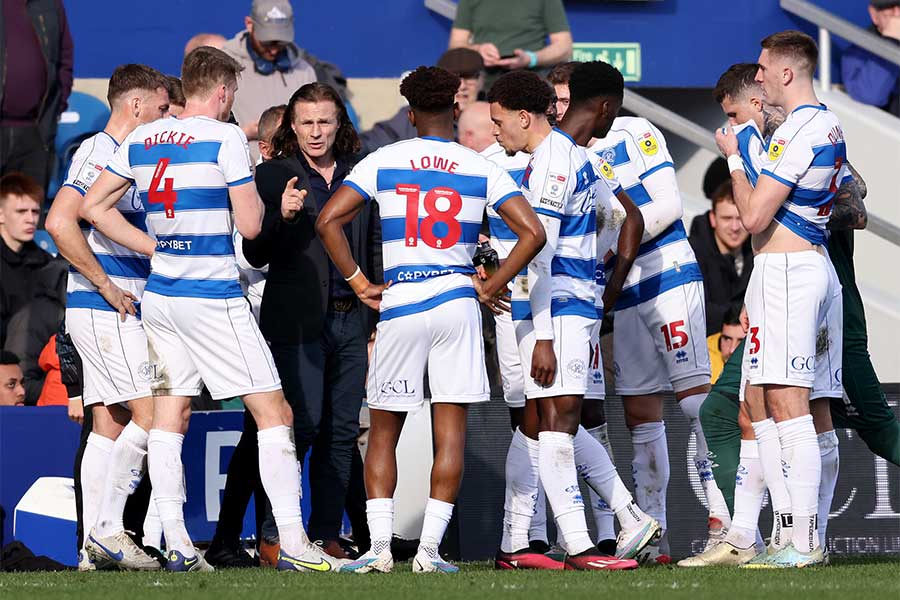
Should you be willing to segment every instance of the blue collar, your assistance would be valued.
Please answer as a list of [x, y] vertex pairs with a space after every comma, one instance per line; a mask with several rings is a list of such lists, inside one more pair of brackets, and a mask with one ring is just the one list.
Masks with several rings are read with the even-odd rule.
[[554, 131], [562, 135], [572, 143], [573, 145], [578, 146], [578, 145], [572, 137], [568, 134], [560, 129], [554, 126], [553, 131]]
[[804, 108], [811, 108], [817, 110], [827, 110], [827, 106], [822, 103], [818, 105], [805, 104], [797, 107], [791, 112], [796, 112]]
[[447, 139], [437, 136], [420, 136], [420, 140], [421, 139], [436, 141], [447, 143], [451, 141], [452, 140]]

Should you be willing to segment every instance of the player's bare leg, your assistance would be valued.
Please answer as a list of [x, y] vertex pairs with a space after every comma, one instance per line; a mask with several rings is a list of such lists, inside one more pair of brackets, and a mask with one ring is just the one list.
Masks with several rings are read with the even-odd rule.
[[102, 499], [95, 525], [90, 531], [88, 541], [91, 555], [97, 560], [112, 560], [118, 568], [130, 570], [159, 570], [159, 563], [143, 551], [125, 532], [123, 522], [124, 509], [128, 498], [139, 485], [145, 473], [149, 431], [153, 415], [153, 401], [151, 396], [128, 401], [127, 409], [121, 405], [108, 406], [102, 427], [108, 427], [120, 432], [112, 448]]

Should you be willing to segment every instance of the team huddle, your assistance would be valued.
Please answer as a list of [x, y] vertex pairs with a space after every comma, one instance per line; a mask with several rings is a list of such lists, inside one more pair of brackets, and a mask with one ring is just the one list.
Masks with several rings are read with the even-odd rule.
[[[752, 238], [755, 259], [742, 320], [749, 337], [733, 361], [741, 371], [741, 450], [732, 511], [715, 481], [699, 412], [711, 389], [702, 275], [685, 232], [674, 164], [661, 131], [642, 117], [619, 117], [624, 91], [623, 75], [603, 61], [578, 64], [569, 79], [570, 105], [558, 116], [551, 85], [531, 71], [513, 71], [496, 81], [487, 95], [496, 143], [479, 154], [453, 141], [459, 77], [437, 67], [419, 67], [400, 83], [418, 137], [381, 148], [358, 163], [319, 214], [315, 227], [331, 260], [362, 303], [381, 311], [366, 384], [372, 426], [364, 465], [371, 548], [355, 561], [332, 558], [306, 536], [300, 509], [300, 482], [290, 413], [272, 357], [238, 284], [233, 231], [250, 240], [260, 233], [263, 214], [244, 132], [228, 121], [241, 67], [220, 51], [203, 46], [186, 55], [181, 76], [187, 105], [180, 117], [163, 117], [165, 86], [152, 69], [133, 66], [110, 81], [110, 97], [138, 86], [148, 98], [113, 135], [104, 131], [82, 143], [47, 223], [72, 266], [65, 323], [84, 362], [86, 404], [103, 406], [83, 460], [107, 466], [85, 481], [83, 564], [145, 570], [161, 568], [123, 531], [124, 502], [147, 471], [165, 536], [168, 571], [211, 570], [185, 529], [182, 447], [191, 400], [205, 385], [214, 399], [240, 396], [258, 424], [259, 471], [279, 532], [278, 569], [317, 572], [391, 572], [396, 450], [406, 414], [424, 405], [427, 372], [432, 407], [435, 457], [419, 547], [411, 568], [417, 572], [457, 572], [438, 552], [452, 514], [463, 473], [467, 405], [490, 400], [479, 301], [494, 312], [500, 373], [514, 433], [508, 451], [502, 537], [494, 565], [502, 569], [616, 570], [669, 561], [666, 500], [669, 460], [662, 411], [664, 398], [672, 392], [698, 440], [694, 462], [709, 510], [709, 537], [702, 554], [678, 562], [685, 567], [716, 565], [780, 568], [823, 564], [825, 529], [837, 472], [824, 463], [823, 440], [837, 453], [828, 400], [841, 397], [841, 286], [824, 248], [830, 212], [841, 187], [854, 182], [840, 123], [813, 93], [816, 45], [800, 32], [781, 32], [764, 39], [758, 63], [735, 65], [722, 78], [731, 82], [723, 105], [733, 125], [715, 133], [731, 172], [735, 203]], [[633, 446], [633, 496], [614, 467], [603, 408], [606, 387], [600, 345], [600, 320], [613, 310], [615, 391], [621, 398]], [[369, 282], [351, 255], [344, 229], [364, 204], [374, 200], [380, 211], [385, 285]], [[499, 261], [488, 269], [475, 268], [473, 259], [485, 219]], [[762, 544], [757, 522], [767, 488], [777, 517], [769, 544]], [[547, 552], [546, 503], [551, 507], [563, 553]], [[301, 211], [305, 195], [285, 190], [283, 215]], [[766, 108], [742, 100], [759, 86]], [[586, 509], [592, 510], [596, 538], [587, 527]], [[583, 499], [579, 479], [591, 490]]]

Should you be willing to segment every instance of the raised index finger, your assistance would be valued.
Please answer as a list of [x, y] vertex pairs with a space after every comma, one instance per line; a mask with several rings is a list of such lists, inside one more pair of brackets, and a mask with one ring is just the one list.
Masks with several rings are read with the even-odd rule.
[[288, 181], [285, 188], [285, 192], [289, 191], [293, 189], [299, 177], [295, 176], [288, 180]]

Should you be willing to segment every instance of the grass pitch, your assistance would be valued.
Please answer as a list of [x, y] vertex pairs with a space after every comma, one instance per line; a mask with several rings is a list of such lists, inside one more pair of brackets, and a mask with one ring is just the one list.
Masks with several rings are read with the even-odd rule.
[[182, 598], [220, 600], [238, 598], [249, 600], [331, 598], [346, 600], [382, 598], [397, 600], [432, 598], [443, 600], [484, 600], [488, 598], [514, 598], [518, 600], [557, 600], [573, 598], [645, 599], [660, 597], [668, 599], [715, 600], [743, 598], [871, 600], [900, 598], [900, 557], [834, 560], [830, 567], [784, 571], [752, 571], [722, 568], [689, 570], [666, 567], [643, 568], [630, 572], [580, 572], [494, 571], [488, 563], [463, 563], [460, 575], [424, 575], [411, 573], [408, 564], [399, 564], [391, 575], [308, 574], [280, 573], [270, 570], [224, 570], [213, 573], [178, 574], [160, 573], [0, 573], [0, 599], [11, 600], [20, 598], [93, 600], [100, 599], [138, 600]]

